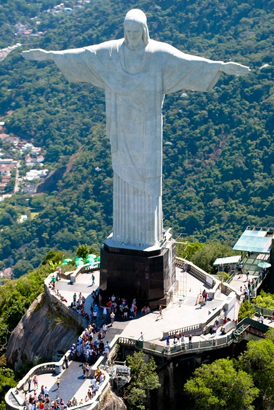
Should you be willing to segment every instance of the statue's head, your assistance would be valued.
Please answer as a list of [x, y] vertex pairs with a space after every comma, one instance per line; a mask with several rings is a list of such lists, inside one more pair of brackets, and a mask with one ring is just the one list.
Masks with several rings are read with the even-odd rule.
[[138, 47], [141, 41], [146, 45], [148, 44], [149, 40], [149, 33], [147, 25], [147, 20], [146, 16], [142, 10], [136, 9], [132, 9], [126, 14], [124, 22], [124, 34], [125, 42], [133, 49]]

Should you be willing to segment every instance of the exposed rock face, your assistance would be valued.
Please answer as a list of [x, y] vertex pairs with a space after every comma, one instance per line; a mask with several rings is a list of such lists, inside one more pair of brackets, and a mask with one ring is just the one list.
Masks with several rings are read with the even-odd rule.
[[113, 391], [110, 390], [108, 394], [105, 402], [100, 406], [100, 410], [127, 410], [127, 408], [125, 404], [121, 398], [117, 396], [116, 395]]
[[25, 361], [30, 361], [34, 362], [42, 357], [44, 361], [54, 361], [56, 353], [61, 352], [65, 353], [76, 339], [78, 335], [79, 330], [69, 317], [65, 322], [57, 310], [56, 312], [56, 306], [49, 306], [47, 300], [42, 293], [32, 304], [13, 331], [9, 340], [6, 356], [8, 364], [16, 369]]

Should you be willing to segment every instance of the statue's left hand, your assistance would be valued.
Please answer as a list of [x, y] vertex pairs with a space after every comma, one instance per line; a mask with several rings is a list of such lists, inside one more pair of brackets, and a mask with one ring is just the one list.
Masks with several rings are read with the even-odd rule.
[[222, 63], [220, 69], [223, 72], [229, 75], [237, 75], [235, 76], [245, 75], [249, 74], [251, 71], [249, 67], [237, 63], [231, 62], [227, 62], [229, 63]]

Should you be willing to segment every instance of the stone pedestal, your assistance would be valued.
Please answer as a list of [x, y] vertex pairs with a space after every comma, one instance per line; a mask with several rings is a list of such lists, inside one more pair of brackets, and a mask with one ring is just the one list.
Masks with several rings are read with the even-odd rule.
[[130, 304], [133, 298], [137, 298], [139, 308], [148, 303], [151, 308], [155, 308], [160, 304], [165, 304], [165, 294], [170, 288], [175, 280], [175, 246], [170, 234], [170, 237], [164, 241], [161, 247], [153, 247], [145, 249], [138, 248], [130, 249], [123, 246], [118, 246], [110, 239], [106, 240], [101, 250], [100, 273], [100, 287], [108, 293], [127, 298]]

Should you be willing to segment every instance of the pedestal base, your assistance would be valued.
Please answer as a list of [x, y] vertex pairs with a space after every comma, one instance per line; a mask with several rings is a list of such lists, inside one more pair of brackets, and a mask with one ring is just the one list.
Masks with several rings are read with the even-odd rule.
[[176, 274], [175, 269], [175, 247], [173, 239], [169, 239], [159, 248], [154, 248], [150, 250], [129, 249], [124, 247], [118, 247], [110, 246], [105, 243], [101, 249], [100, 272], [100, 286], [103, 290], [107, 290], [108, 295], [114, 294], [121, 297], [125, 297], [130, 303], [133, 298], [136, 298], [140, 307], [149, 304], [150, 308], [155, 308], [160, 304], [165, 304], [165, 294], [170, 288], [174, 282]]

